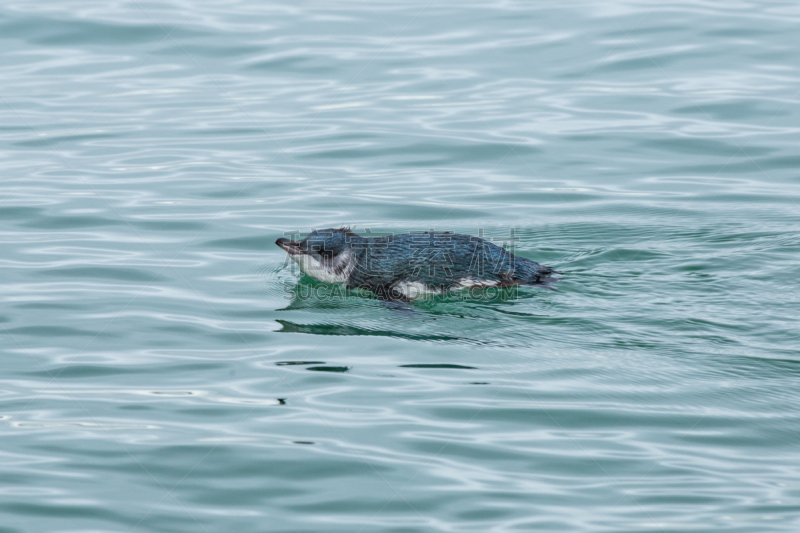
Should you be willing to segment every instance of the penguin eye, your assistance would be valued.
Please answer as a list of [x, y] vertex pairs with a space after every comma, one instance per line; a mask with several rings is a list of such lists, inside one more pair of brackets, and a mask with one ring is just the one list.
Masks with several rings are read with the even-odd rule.
[[334, 253], [333, 251], [329, 250], [322, 250], [318, 253], [324, 258], [329, 259], [333, 257]]

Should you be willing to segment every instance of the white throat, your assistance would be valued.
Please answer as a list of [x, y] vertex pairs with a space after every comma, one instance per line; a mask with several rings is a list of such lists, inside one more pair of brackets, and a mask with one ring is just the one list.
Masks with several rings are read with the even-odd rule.
[[346, 250], [329, 261], [321, 262], [309, 255], [305, 254], [299, 254], [290, 256], [298, 265], [302, 272], [315, 279], [328, 283], [343, 283], [347, 282], [356, 265], [349, 250]]

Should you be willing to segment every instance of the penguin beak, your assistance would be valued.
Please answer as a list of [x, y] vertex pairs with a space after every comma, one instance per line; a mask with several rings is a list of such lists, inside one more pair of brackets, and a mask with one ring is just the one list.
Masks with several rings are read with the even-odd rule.
[[296, 255], [304, 253], [302, 249], [299, 248], [299, 243], [285, 238], [280, 238], [276, 240], [276, 244], [283, 249], [290, 255]]

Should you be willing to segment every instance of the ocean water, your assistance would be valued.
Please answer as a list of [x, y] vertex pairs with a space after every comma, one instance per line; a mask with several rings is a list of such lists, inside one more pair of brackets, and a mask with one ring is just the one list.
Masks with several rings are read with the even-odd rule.
[[[0, 265], [0, 532], [539, 532], [795, 532], [800, 530], [800, 340], [798, 336], [800, 258], [800, 9], [796, 2], [615, 1], [603, 2], [221, 2], [214, 0], [103, 2], [10, 0], [0, 5]], [[440, 298], [400, 307], [302, 278], [273, 242], [288, 233], [341, 225], [372, 233], [447, 229], [508, 242], [518, 254], [564, 271], [555, 291], [528, 287], [509, 297]]]

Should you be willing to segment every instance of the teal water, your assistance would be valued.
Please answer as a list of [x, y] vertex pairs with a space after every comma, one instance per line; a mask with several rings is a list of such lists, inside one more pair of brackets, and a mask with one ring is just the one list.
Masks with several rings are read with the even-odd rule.
[[[800, 236], [800, 58], [800, 11], [794, 2], [612, 2], [467, 4], [460, 2], [305, 3], [10, 1], [0, 6], [0, 233], [2, 244], [0, 291], [0, 532], [118, 532], [400, 532], [423, 531], [794, 532], [800, 530], [800, 344], [797, 331]], [[273, 242], [285, 232], [342, 225], [378, 232], [449, 230], [502, 239], [515, 230], [517, 253], [565, 272], [556, 290], [524, 289], [514, 298], [422, 301], [406, 309], [360, 295], [326, 298], [328, 288], [299, 277]]]

